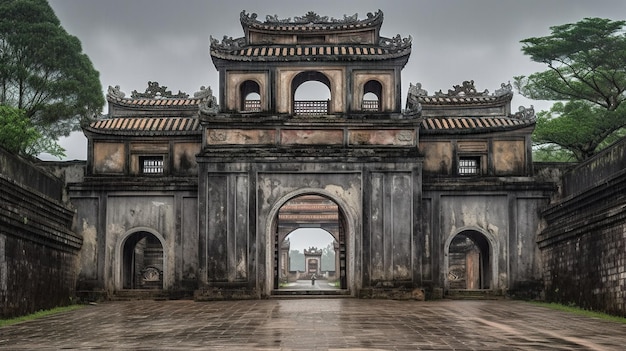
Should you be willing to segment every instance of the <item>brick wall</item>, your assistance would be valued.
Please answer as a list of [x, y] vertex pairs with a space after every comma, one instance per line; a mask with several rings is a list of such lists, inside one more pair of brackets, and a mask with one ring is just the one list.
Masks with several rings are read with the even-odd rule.
[[567, 304], [573, 304], [588, 309], [602, 311], [626, 317], [626, 144], [626, 138], [605, 152], [575, 168], [564, 177], [565, 187], [565, 197], [554, 204], [543, 213], [547, 225], [538, 237], [538, 243], [542, 253], [546, 298], [551, 301]]
[[69, 304], [74, 295], [77, 265], [77, 255], [83, 240], [70, 231], [74, 213], [61, 202], [64, 182], [54, 177], [27, 161], [0, 150], [0, 318], [14, 317], [57, 306]]

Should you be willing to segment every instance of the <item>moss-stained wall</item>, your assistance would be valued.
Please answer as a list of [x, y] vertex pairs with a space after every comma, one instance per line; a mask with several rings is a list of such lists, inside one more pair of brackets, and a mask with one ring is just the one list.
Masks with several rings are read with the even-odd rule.
[[5, 318], [32, 313], [36, 311], [70, 303], [74, 294], [77, 269], [77, 255], [83, 240], [70, 230], [73, 219], [73, 212], [62, 203], [63, 182], [48, 174], [29, 162], [0, 150], [1, 167], [0, 176], [0, 318]]
[[543, 213], [547, 225], [539, 236], [538, 241], [542, 256], [546, 296], [548, 300], [566, 304], [575, 304], [583, 308], [604, 311], [615, 315], [626, 316], [626, 301], [624, 293], [626, 289], [626, 222], [626, 160], [624, 156], [626, 148], [626, 139], [625, 139], [586, 162], [579, 165], [564, 176], [564, 197], [557, 201]]

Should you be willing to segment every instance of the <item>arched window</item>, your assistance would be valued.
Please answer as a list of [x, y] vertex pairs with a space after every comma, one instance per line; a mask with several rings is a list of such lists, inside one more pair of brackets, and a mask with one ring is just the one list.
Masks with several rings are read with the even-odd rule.
[[243, 112], [257, 112], [261, 111], [261, 102], [260, 89], [259, 84], [251, 80], [247, 80], [240, 85], [240, 95], [242, 99], [240, 109]]
[[322, 73], [315, 71], [306, 71], [295, 76], [292, 82], [293, 112], [296, 115], [324, 115], [330, 113], [331, 87], [330, 80]]
[[382, 91], [382, 85], [379, 81], [371, 80], [364, 85], [364, 92], [361, 109], [362, 111], [373, 112], [377, 112], [381, 111]]

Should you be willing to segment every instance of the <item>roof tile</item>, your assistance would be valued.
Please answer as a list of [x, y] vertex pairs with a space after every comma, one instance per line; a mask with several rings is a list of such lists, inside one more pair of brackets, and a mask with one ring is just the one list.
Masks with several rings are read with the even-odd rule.
[[502, 116], [504, 117], [432, 117], [426, 118], [422, 121], [421, 126], [422, 130], [427, 131], [436, 131], [449, 132], [467, 130], [472, 130], [476, 131], [480, 130], [509, 129], [518, 127], [522, 127], [533, 124], [535, 120], [525, 119], [521, 119]]

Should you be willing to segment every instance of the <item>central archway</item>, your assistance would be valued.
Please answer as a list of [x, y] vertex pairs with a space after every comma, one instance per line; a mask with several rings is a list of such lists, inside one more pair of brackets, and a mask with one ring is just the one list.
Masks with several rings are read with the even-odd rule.
[[[316, 292], [311, 291], [305, 287], [300, 288], [300, 294], [319, 294], [320, 290], [328, 292], [332, 290], [342, 294], [350, 294], [354, 284], [353, 272], [351, 270], [353, 265], [350, 261], [352, 242], [351, 228], [347, 225], [350, 221], [343, 207], [338, 199], [334, 199], [323, 191], [301, 191], [286, 196], [274, 206], [270, 216], [270, 222], [268, 226], [268, 278], [269, 292], [274, 295], [288, 279], [289, 274], [286, 270], [289, 266], [288, 256], [286, 252], [285, 239], [295, 230], [305, 228], [310, 229], [323, 230], [332, 237], [335, 256], [334, 272], [315, 271], [323, 276], [319, 278], [326, 279], [331, 278], [334, 284], [332, 288], [327, 286], [327, 282], [318, 285], [310, 283]], [[304, 277], [310, 282], [312, 272], [301, 272], [304, 281]], [[307, 248], [307, 255], [315, 255], [314, 251], [320, 248]], [[313, 259], [309, 262], [319, 262], [319, 260]]]

